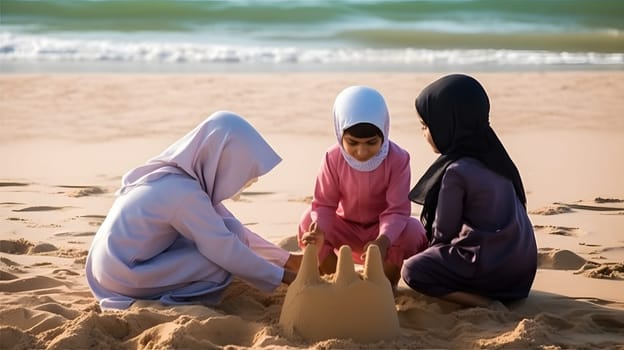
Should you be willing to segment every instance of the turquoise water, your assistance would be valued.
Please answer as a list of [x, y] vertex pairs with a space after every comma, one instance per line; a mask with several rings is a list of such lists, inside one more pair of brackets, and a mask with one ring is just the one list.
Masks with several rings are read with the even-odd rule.
[[80, 65], [86, 67], [104, 64], [108, 67], [157, 67], [173, 70], [250, 69], [264, 67], [273, 70], [315, 70], [352, 69], [425, 70], [467, 68], [500, 69], [597, 68], [624, 69], [624, 0], [453, 0], [423, 1], [327, 0], [280, 1], [276, 0], [239, 1], [77, 0], [1, 0], [0, 6], [0, 70], [5, 71], [26, 67]]

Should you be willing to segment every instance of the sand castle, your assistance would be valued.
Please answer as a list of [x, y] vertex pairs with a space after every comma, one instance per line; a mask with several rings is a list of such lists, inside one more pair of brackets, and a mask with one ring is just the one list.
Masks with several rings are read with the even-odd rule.
[[384, 274], [380, 251], [376, 245], [369, 245], [363, 273], [356, 273], [349, 246], [341, 246], [338, 256], [337, 270], [332, 279], [322, 279], [318, 269], [317, 247], [309, 244], [304, 250], [303, 261], [298, 276], [288, 289], [280, 316], [280, 325], [290, 335], [298, 335], [309, 341], [317, 341], [333, 338], [352, 339], [358, 342], [370, 342], [391, 339], [399, 335], [400, 328], [390, 283]]

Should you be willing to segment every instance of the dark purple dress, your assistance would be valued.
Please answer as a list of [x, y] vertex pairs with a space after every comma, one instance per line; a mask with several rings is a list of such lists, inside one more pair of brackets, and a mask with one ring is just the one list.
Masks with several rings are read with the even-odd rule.
[[503, 301], [527, 297], [534, 279], [537, 267], [537, 249], [533, 228], [525, 208], [517, 198], [512, 183], [507, 179], [493, 172], [481, 164], [478, 160], [464, 157], [449, 165], [442, 180], [433, 230], [433, 239], [429, 248], [405, 261], [402, 272], [403, 279], [411, 288], [428, 295], [438, 297], [457, 291], [467, 292]]

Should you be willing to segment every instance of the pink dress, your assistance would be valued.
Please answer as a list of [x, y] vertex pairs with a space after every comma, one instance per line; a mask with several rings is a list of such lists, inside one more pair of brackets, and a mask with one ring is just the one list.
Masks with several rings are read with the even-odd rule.
[[410, 180], [409, 153], [390, 141], [388, 155], [377, 168], [369, 172], [355, 170], [345, 160], [341, 152], [340, 145], [336, 144], [327, 151], [315, 183], [314, 198], [310, 208], [304, 213], [299, 226], [299, 239], [309, 229], [311, 222], [316, 221], [320, 228], [325, 234], [325, 242], [319, 253], [319, 258], [322, 262], [331, 251], [339, 248], [343, 245], [349, 245], [352, 249], [354, 262], [362, 264], [360, 257], [365, 244], [384, 234], [391, 240], [391, 246], [388, 251], [387, 261], [397, 266], [401, 266], [404, 260], [426, 249], [428, 243], [421, 222], [416, 218], [411, 216], [411, 203], [406, 195], [410, 188]]

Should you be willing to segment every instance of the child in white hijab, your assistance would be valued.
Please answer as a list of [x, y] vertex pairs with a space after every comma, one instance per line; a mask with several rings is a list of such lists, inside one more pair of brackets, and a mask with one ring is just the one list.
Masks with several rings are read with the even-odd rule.
[[302, 256], [293, 255], [265, 240], [242, 225], [225, 207], [221, 202], [238, 194], [249, 184], [275, 167], [282, 160], [264, 139], [245, 119], [231, 112], [221, 111], [213, 114], [193, 130], [143, 165], [131, 170], [123, 176], [117, 198], [94, 238], [86, 262], [86, 275], [89, 286], [103, 308], [127, 308], [136, 299], [158, 299], [167, 304], [200, 302], [210, 304], [218, 303], [222, 291], [236, 275], [264, 291], [272, 291], [283, 282], [288, 284], [293, 281]]
[[326, 153], [316, 180], [313, 200], [310, 208], [304, 213], [299, 226], [299, 236], [300, 246], [312, 243], [319, 245], [320, 269], [322, 273], [335, 273], [337, 258], [334, 252], [343, 245], [350, 245], [355, 263], [363, 263], [364, 254], [369, 244], [376, 244], [380, 248], [386, 274], [392, 285], [396, 286], [399, 280], [403, 260], [425, 249], [427, 245], [424, 227], [418, 219], [411, 216], [411, 204], [406, 194], [410, 186], [410, 158], [408, 152], [389, 139], [389, 113], [383, 96], [377, 90], [364, 86], [353, 86], [343, 90], [336, 98], [333, 111], [337, 142]]

